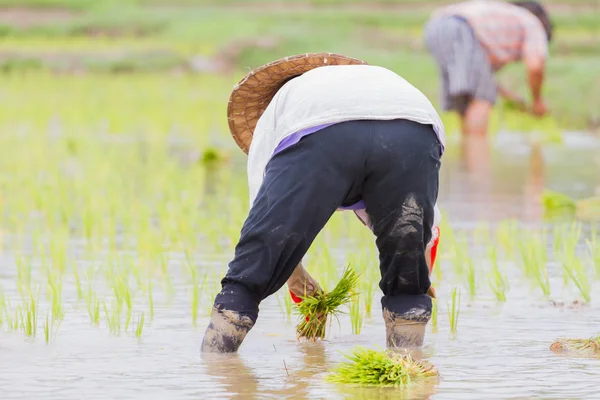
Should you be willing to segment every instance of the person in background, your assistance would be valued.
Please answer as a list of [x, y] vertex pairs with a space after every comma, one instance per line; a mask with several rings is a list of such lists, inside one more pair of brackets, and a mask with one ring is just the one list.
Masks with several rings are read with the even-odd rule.
[[[442, 82], [441, 101], [444, 111], [454, 110], [460, 114], [463, 134], [468, 135], [486, 135], [492, 109], [498, 94], [510, 101], [522, 110], [526, 110], [537, 116], [546, 115], [547, 109], [542, 94], [546, 60], [548, 56], [548, 46], [553, 34], [553, 26], [545, 9], [537, 1], [516, 1], [511, 3], [492, 0], [471, 0], [443, 7], [435, 11], [425, 26], [424, 33], [427, 48], [438, 64]], [[528, 82], [532, 97], [532, 106], [527, 106], [524, 100], [496, 83], [493, 75], [506, 65], [518, 61], [523, 61], [527, 70]]]
[[422, 345], [426, 326], [431, 316], [433, 292], [430, 279], [438, 242], [440, 214], [437, 205], [439, 171], [445, 140], [444, 128], [437, 112], [426, 96], [397, 74], [383, 67], [367, 65], [362, 61], [336, 54], [320, 53], [287, 57], [265, 65], [248, 74], [232, 91], [228, 109], [229, 126], [235, 141], [248, 155], [248, 175], [251, 207], [220, 292], [216, 297], [201, 349], [205, 353], [236, 352], [257, 319], [260, 302], [287, 284], [294, 299], [313, 294], [321, 289], [300, 262], [315, 238], [336, 210], [352, 210], [374, 234], [379, 252], [383, 315], [389, 348], [417, 348]]

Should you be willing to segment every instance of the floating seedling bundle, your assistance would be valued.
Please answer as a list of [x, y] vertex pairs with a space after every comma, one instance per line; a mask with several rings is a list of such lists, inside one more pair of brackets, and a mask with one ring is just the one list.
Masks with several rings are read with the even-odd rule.
[[297, 332], [298, 338], [304, 338], [310, 340], [323, 339], [325, 336], [327, 323], [330, 316], [337, 316], [340, 312], [339, 308], [343, 305], [350, 303], [353, 298], [356, 294], [356, 288], [358, 284], [359, 276], [352, 268], [348, 267], [345, 270], [341, 279], [332, 291], [328, 292], [317, 293], [313, 296], [304, 296], [298, 306], [298, 312], [302, 315], [302, 320], [297, 327]]
[[388, 386], [400, 388], [405, 388], [428, 379], [439, 377], [437, 369], [429, 362], [422, 360], [415, 360], [407, 352], [387, 351], [379, 351], [360, 347], [345, 357], [349, 360], [341, 364], [327, 378], [330, 382], [370, 386]]
[[564, 194], [548, 190], [546, 190], [542, 196], [542, 203], [547, 217], [552, 217], [566, 215], [573, 215], [579, 219], [589, 221], [600, 221], [600, 196], [592, 197], [579, 200], [575, 200]]
[[585, 356], [600, 357], [600, 335], [587, 339], [557, 339], [550, 347], [551, 350], [556, 353], [561, 353], [573, 355]]

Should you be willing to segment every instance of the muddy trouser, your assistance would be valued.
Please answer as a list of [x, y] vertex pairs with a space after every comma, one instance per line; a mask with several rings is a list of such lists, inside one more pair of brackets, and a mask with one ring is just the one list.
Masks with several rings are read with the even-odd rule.
[[441, 79], [441, 89], [440, 93], [442, 108], [447, 111], [455, 110], [461, 114], [464, 114], [469, 103], [473, 98], [485, 100], [494, 105], [497, 95], [497, 86], [495, 81], [494, 72], [486, 52], [477, 39], [472, 28], [464, 18], [457, 16], [449, 16], [428, 22], [424, 29], [425, 42], [429, 51], [436, 60], [440, 71]]
[[283, 286], [305, 254], [315, 238], [338, 207], [351, 205], [363, 199], [373, 228], [379, 253], [381, 278], [379, 285], [383, 292], [382, 307], [399, 316], [429, 316], [432, 308], [431, 298], [426, 294], [430, 286], [428, 268], [425, 257], [425, 247], [431, 238], [435, 204], [438, 193], [438, 174], [440, 165], [441, 147], [432, 126], [405, 120], [378, 121], [365, 120], [339, 123], [305, 137], [298, 143], [275, 155], [268, 163], [264, 180], [241, 231], [241, 237], [235, 249], [235, 256], [222, 283], [222, 290], [215, 298], [214, 309], [234, 313], [244, 320], [239, 329], [247, 332], [256, 321], [260, 302]]

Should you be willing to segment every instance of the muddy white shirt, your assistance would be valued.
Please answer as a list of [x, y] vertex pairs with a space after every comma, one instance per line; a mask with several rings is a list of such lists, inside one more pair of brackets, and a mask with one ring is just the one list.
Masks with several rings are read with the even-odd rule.
[[[394, 72], [382, 67], [365, 65], [352, 65], [350, 66], [327, 66], [316, 68], [286, 83], [276, 94], [258, 121], [250, 148], [247, 167], [250, 196], [250, 203], [253, 204], [263, 180], [266, 166], [278, 145], [290, 136], [313, 127], [355, 120], [383, 120], [404, 119], [433, 126], [444, 152], [445, 140], [444, 127], [438, 114], [434, 107], [424, 94]], [[354, 212], [370, 227], [366, 212], [362, 209]], [[434, 225], [439, 224], [440, 214], [436, 204]]]

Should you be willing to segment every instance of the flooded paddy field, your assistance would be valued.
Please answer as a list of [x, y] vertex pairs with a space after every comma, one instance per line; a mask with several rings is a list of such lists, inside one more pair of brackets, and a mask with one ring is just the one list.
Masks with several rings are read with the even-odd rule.
[[[56, 133], [27, 146], [3, 146], [2, 185], [2, 251], [0, 261], [0, 384], [4, 398], [113, 398], [117, 399], [282, 398], [587, 399], [598, 394], [600, 359], [569, 357], [552, 353], [548, 347], [559, 337], [590, 337], [600, 332], [598, 224], [566, 218], [544, 220], [540, 197], [544, 187], [578, 197], [592, 196], [600, 187], [598, 138], [585, 134], [564, 134], [562, 144], [532, 145], [527, 134], [498, 133], [489, 152], [474, 142], [470, 151], [457, 140], [451, 140], [441, 173], [440, 202], [444, 216], [440, 261], [432, 277], [438, 296], [437, 317], [429, 324], [424, 354], [441, 372], [437, 381], [407, 390], [342, 386], [329, 383], [324, 378], [357, 345], [383, 349], [386, 335], [379, 302], [377, 257], [372, 235], [349, 213], [337, 213], [314, 243], [304, 263], [325, 288], [332, 288], [349, 262], [362, 274], [356, 310], [334, 321], [324, 342], [300, 343], [295, 338], [296, 315], [285, 288], [262, 304], [259, 319], [237, 355], [200, 356], [199, 348], [213, 299], [232, 253], [248, 206], [243, 157], [234, 157], [227, 163], [188, 162], [163, 139], [149, 142], [80, 138]], [[460, 296], [459, 315], [449, 316], [453, 289]], [[452, 334], [450, 320], [457, 324]], [[468, 154], [489, 154], [483, 158]]]

